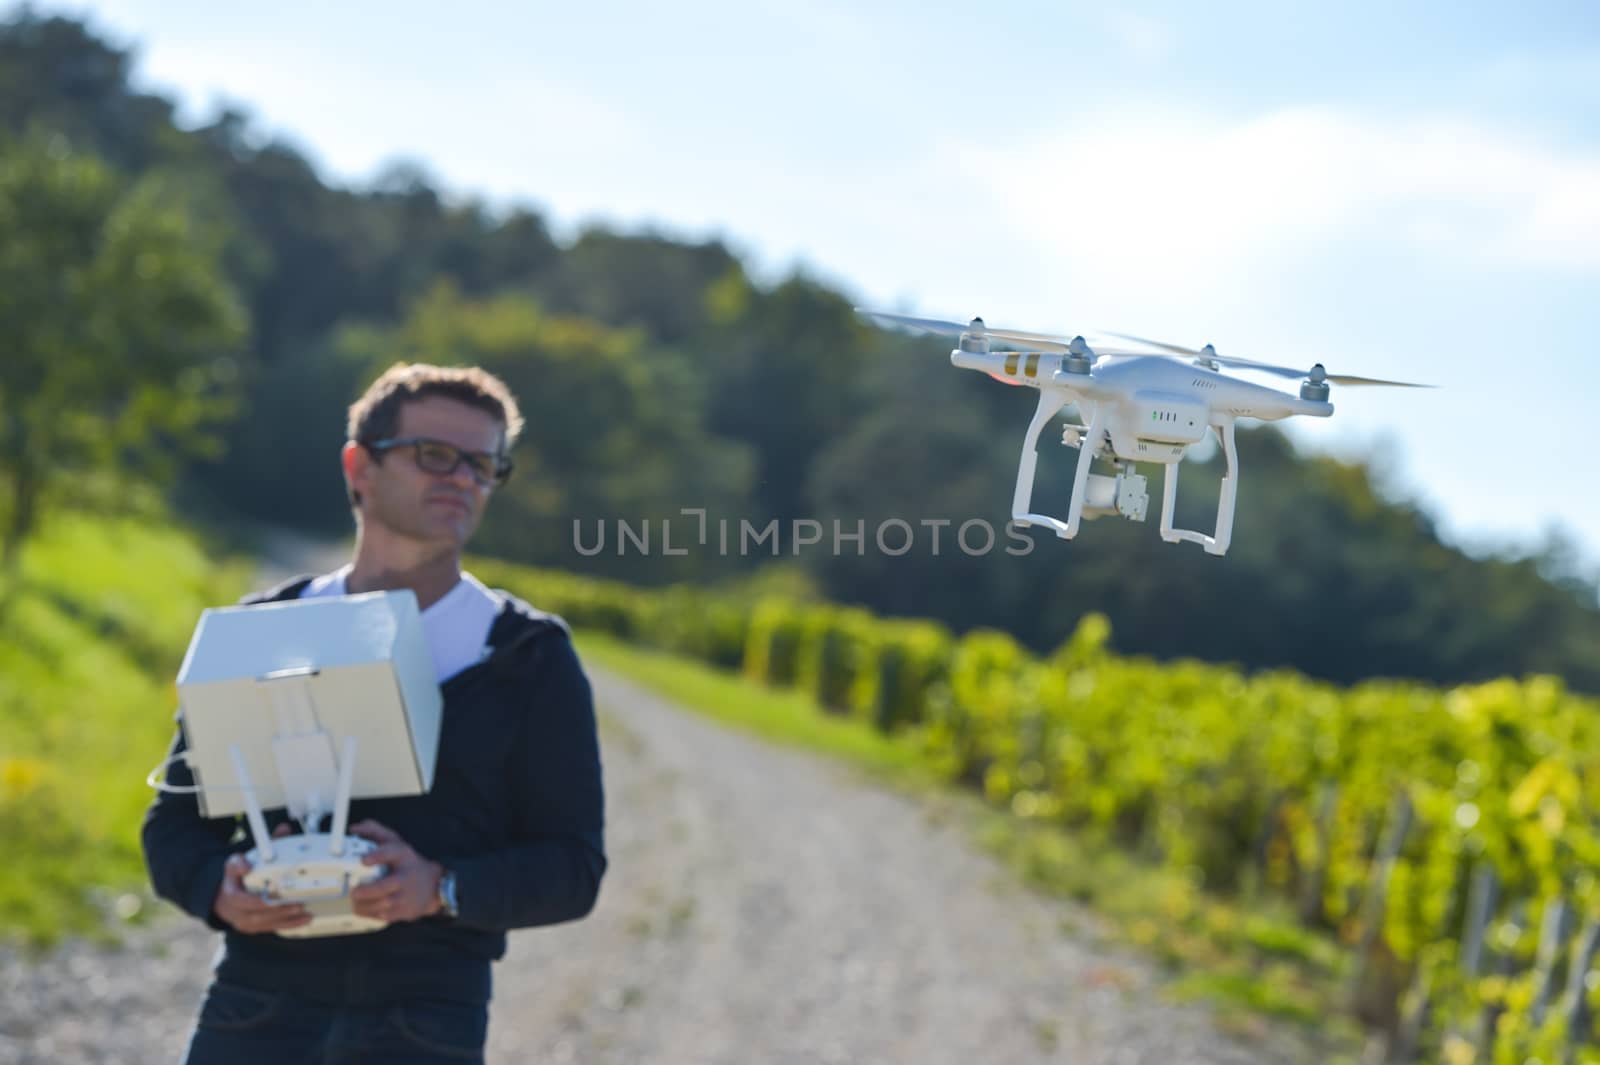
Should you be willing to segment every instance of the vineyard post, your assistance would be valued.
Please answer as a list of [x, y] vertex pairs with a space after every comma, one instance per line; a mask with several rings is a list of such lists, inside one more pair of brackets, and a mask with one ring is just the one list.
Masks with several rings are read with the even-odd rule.
[[[1506, 1009], [1503, 993], [1499, 1001], [1486, 1003], [1480, 1013], [1478, 1029], [1474, 1044], [1485, 1061], [1491, 1060], [1499, 1020]], [[1512, 944], [1507, 944], [1506, 949], [1498, 953], [1498, 973], [1508, 985], [1518, 966], [1516, 952]], [[1520, 938], [1521, 930], [1529, 915], [1529, 903], [1525, 900], [1520, 900], [1512, 906], [1509, 919], [1514, 932], [1513, 943], [1516, 938]]]
[[1532, 1021], [1536, 1028], [1543, 1022], [1555, 990], [1557, 965], [1562, 945], [1571, 934], [1572, 910], [1565, 898], [1557, 896], [1547, 904], [1543, 917], [1535, 965], [1535, 998], [1531, 1006]]
[[1382, 931], [1387, 904], [1387, 892], [1394, 868], [1413, 822], [1413, 805], [1409, 794], [1403, 787], [1398, 793], [1387, 828], [1383, 836], [1370, 873], [1361, 916], [1361, 936], [1352, 968], [1348, 993], [1350, 1001], [1358, 1010], [1362, 999], [1370, 956]]
[[1337, 784], [1325, 782], [1320, 786], [1315, 825], [1316, 850], [1311, 867], [1301, 886], [1298, 909], [1301, 922], [1309, 926], [1321, 924], [1325, 910], [1323, 897], [1331, 848], [1332, 822], [1338, 795]]
[[1419, 964], [1406, 1010], [1402, 1015], [1394, 1040], [1389, 1046], [1387, 1061], [1393, 1065], [1400, 1065], [1415, 1061], [1423, 1030], [1426, 1026], [1431, 1009], [1432, 981], [1432, 970], [1427, 966]]
[[1567, 1055], [1569, 1061], [1575, 1059], [1577, 1048], [1585, 1041], [1588, 1018], [1586, 1001], [1588, 973], [1593, 963], [1597, 948], [1600, 948], [1600, 920], [1592, 916], [1586, 920], [1577, 945], [1571, 957], [1564, 1003], [1568, 1029]]
[[1474, 870], [1469, 895], [1460, 966], [1464, 976], [1469, 981], [1478, 976], [1481, 968], [1483, 949], [1488, 927], [1498, 901], [1499, 883], [1495, 868], [1489, 862], [1480, 862]]
[[1250, 874], [1242, 886], [1246, 898], [1255, 898], [1267, 880], [1269, 858], [1272, 844], [1279, 831], [1283, 810], [1288, 797], [1286, 792], [1279, 790], [1272, 795], [1261, 820], [1252, 852]]

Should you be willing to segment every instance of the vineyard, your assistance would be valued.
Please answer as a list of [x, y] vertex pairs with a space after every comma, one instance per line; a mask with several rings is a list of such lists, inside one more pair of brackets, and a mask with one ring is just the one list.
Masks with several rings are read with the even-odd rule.
[[1030, 823], [1102, 834], [1180, 874], [1209, 895], [1272, 898], [1341, 944], [1341, 1008], [1367, 1026], [1389, 1061], [1441, 1060], [1453, 1063], [1600, 1062], [1593, 1021], [1600, 942], [1600, 839], [1595, 828], [1600, 807], [1600, 707], [1545, 676], [1445, 690], [1379, 681], [1341, 690], [1285, 671], [1255, 674], [1197, 662], [1160, 663], [1112, 654], [1106, 621], [1091, 614], [1055, 653], [1040, 659], [1004, 633], [979, 630], [957, 639], [939, 626], [827, 605], [718, 595], [688, 588], [645, 591], [617, 584], [477, 561], [474, 572], [588, 628], [702, 660], [773, 685], [801, 688], [826, 709], [911, 738], [943, 777], [979, 790], [989, 801]]

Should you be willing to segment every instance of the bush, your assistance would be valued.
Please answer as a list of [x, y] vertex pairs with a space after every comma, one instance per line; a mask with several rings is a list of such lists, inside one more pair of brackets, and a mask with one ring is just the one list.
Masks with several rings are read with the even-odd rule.
[[835, 607], [813, 607], [804, 612], [796, 658], [797, 685], [812, 696], [823, 709], [837, 713], [846, 713], [852, 708], [852, 694], [858, 679], [872, 654], [876, 624], [872, 616], [861, 610]]
[[751, 616], [744, 659], [744, 671], [747, 676], [772, 686], [791, 686], [796, 683], [798, 671], [798, 654], [803, 624], [802, 614], [794, 604], [782, 600], [766, 599], [757, 604]]
[[863, 651], [864, 659], [851, 694], [851, 702], [856, 713], [882, 731], [892, 732], [924, 721], [929, 694], [934, 685], [947, 679], [954, 644], [947, 630], [935, 623], [915, 621], [888, 620], [876, 623], [875, 639]]

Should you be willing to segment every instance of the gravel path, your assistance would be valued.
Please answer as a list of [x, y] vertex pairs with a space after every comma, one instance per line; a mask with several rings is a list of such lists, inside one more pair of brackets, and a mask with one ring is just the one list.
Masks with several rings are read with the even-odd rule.
[[[1287, 1060], [1294, 1043], [1277, 1039], [1242, 1044], [1217, 1032], [1203, 1011], [1165, 1002], [1147, 965], [1092, 942], [1084, 912], [1028, 893], [927, 803], [875, 788], [844, 767], [722, 730], [613, 677], [593, 672], [602, 718], [611, 866], [595, 914], [576, 924], [516, 933], [497, 973], [489, 1058], [493, 1063], [662, 1063], [672, 1065], [819, 1063], [1256, 1062]], [[196, 923], [176, 918], [138, 932], [121, 951], [75, 944], [37, 964], [0, 954], [0, 1064], [176, 1062], [201, 993], [216, 940]]]

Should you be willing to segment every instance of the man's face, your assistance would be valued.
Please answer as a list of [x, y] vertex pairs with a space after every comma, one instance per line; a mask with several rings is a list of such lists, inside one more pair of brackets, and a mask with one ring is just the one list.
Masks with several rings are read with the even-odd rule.
[[[345, 469], [352, 488], [361, 495], [362, 522], [379, 524], [392, 533], [420, 542], [463, 547], [476, 529], [493, 487], [480, 484], [464, 461], [449, 475], [428, 472], [418, 467], [415, 448], [407, 446], [391, 449], [377, 458], [364, 448], [348, 449]], [[403, 405], [394, 439], [425, 438], [450, 444], [463, 451], [500, 455], [504, 433], [501, 423], [489, 413], [445, 396], [429, 396]]]

